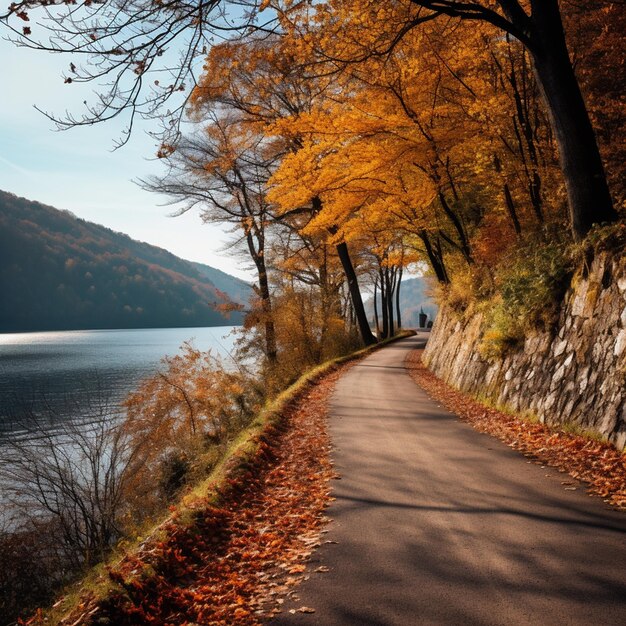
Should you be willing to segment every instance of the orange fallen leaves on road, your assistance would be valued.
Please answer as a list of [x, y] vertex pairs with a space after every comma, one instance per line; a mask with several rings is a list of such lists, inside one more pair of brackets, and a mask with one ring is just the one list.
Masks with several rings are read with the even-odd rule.
[[[579, 435], [552, 428], [540, 423], [530, 422], [519, 417], [499, 411], [481, 404], [468, 395], [453, 388], [437, 377], [424, 366], [421, 360], [422, 350], [414, 350], [407, 358], [406, 365], [415, 382], [433, 398], [479, 431], [493, 435], [521, 453], [542, 463], [554, 467], [587, 484], [588, 492], [603, 497], [607, 504], [619, 509], [626, 509], [626, 455], [608, 443], [595, 440]], [[575, 486], [568, 482], [564, 489], [575, 490]]]

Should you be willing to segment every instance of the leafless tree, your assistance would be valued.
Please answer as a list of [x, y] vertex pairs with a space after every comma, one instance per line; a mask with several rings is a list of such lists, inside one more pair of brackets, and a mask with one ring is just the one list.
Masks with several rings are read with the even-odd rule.
[[276, 361], [277, 351], [266, 255], [268, 225], [271, 219], [271, 208], [266, 198], [265, 187], [278, 159], [277, 154], [267, 150], [266, 141], [262, 135], [242, 131], [240, 119], [223, 110], [221, 115], [210, 114], [209, 124], [203, 132], [181, 138], [175, 151], [168, 157], [169, 171], [164, 177], [141, 181], [144, 188], [168, 195], [174, 203], [180, 203], [178, 214], [198, 207], [204, 221], [232, 225], [238, 242], [242, 244], [254, 264], [258, 282], [254, 287], [260, 301], [265, 335], [265, 355], [270, 363]]
[[[124, 506], [123, 498], [129, 467], [139, 448], [125, 435], [114, 410], [107, 401], [94, 403], [82, 421], [45, 420], [33, 415], [28, 416], [29, 432], [10, 435], [0, 448], [0, 482], [3, 488], [4, 512], [11, 511], [22, 529], [41, 530], [45, 535], [46, 550], [56, 553], [57, 561], [75, 571], [99, 561], [120, 535], [120, 516]], [[49, 428], [52, 421], [58, 425], [53, 429]]]
[[259, 22], [255, 0], [239, 0], [89, 0], [79, 3], [62, 0], [24, 0], [11, 3], [0, 17], [12, 40], [19, 46], [68, 56], [67, 72], [63, 76], [65, 83], [93, 83], [97, 85], [95, 99], [85, 102], [82, 114], [70, 112], [60, 115], [43, 112], [61, 128], [93, 124], [126, 114], [127, 125], [119, 142], [120, 146], [128, 140], [137, 117], [161, 119], [164, 123], [160, 138], [175, 136], [190, 94], [209, 48], [214, 42], [248, 30], [255, 24], [262, 29], [270, 29], [275, 16], [270, 17], [267, 23]]

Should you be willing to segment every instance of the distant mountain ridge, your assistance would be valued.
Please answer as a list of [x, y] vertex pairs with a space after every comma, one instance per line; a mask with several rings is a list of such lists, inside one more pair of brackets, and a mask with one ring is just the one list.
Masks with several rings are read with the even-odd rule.
[[0, 332], [105, 328], [136, 328], [214, 326], [241, 323], [242, 314], [237, 311], [228, 315], [220, 311], [232, 302], [245, 304], [252, 289], [245, 282], [208, 266], [184, 260], [158, 247], [134, 240], [126, 235], [76, 217], [71, 213], [0, 191]]
[[232, 301], [242, 305], [247, 305], [250, 297], [252, 294], [252, 289], [251, 285], [242, 280], [213, 267], [203, 264], [191, 261], [191, 265], [196, 268], [199, 272], [221, 291], [227, 294]]

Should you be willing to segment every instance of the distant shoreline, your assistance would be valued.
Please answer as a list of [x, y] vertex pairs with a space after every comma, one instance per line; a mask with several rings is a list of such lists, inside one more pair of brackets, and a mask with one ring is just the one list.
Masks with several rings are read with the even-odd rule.
[[223, 324], [198, 326], [199, 325], [182, 326], [178, 325], [174, 326], [154, 326], [132, 327], [116, 327], [94, 328], [49, 328], [18, 330], [5, 330], [0, 328], [0, 335], [34, 334], [39, 333], [70, 332], [91, 332], [114, 331], [122, 331], [126, 330], [130, 331], [153, 330], [183, 329], [206, 328], [217, 328], [240, 327], [244, 324], [238, 323], [227, 323]]

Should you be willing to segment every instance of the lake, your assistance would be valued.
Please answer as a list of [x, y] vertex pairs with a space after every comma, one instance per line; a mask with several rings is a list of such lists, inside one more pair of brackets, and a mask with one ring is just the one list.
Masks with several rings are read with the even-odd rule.
[[222, 327], [72, 331], [60, 331], [0, 334], [0, 439], [9, 431], [28, 432], [30, 415], [45, 415], [45, 420], [80, 418], [94, 398], [106, 398], [114, 404], [118, 403], [140, 380], [155, 371], [164, 356], [176, 354], [183, 342], [191, 340], [193, 345], [200, 350], [211, 350], [214, 355], [222, 357], [227, 365], [236, 339], [232, 331], [237, 327], [226, 326]]

